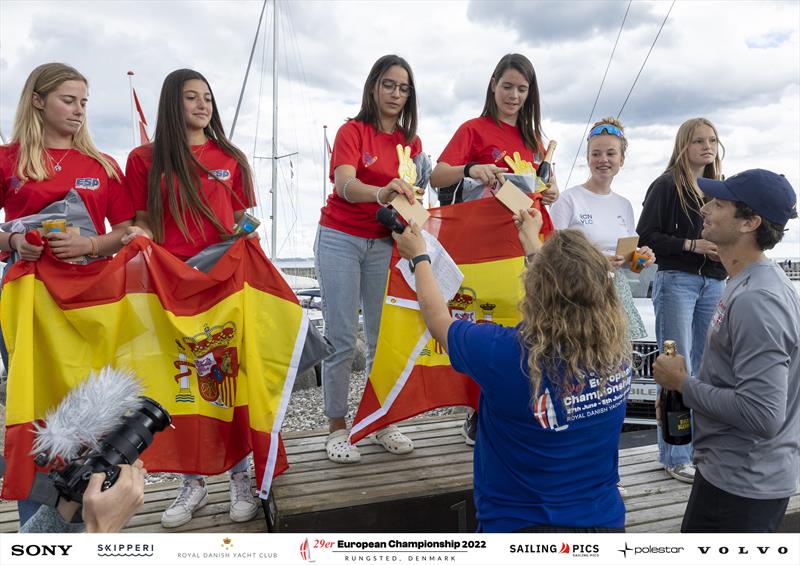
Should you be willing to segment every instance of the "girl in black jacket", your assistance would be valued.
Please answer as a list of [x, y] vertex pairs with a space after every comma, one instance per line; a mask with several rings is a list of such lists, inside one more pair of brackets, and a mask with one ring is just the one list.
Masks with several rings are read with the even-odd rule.
[[[679, 128], [667, 170], [651, 184], [646, 194], [637, 228], [641, 245], [649, 246], [656, 253], [658, 268], [653, 289], [653, 301], [656, 319], [656, 336], [659, 348], [663, 351], [663, 340], [675, 340], [680, 354], [685, 356], [689, 373], [694, 376], [699, 368], [709, 324], [724, 289], [725, 269], [719, 261], [716, 245], [702, 238], [703, 219], [699, 211], [705, 199], [695, 180], [700, 177], [719, 179], [721, 175], [721, 157], [717, 149], [722, 147], [714, 125], [704, 117], [685, 121]], [[692, 444], [675, 446], [664, 443], [659, 432], [659, 459], [669, 475], [678, 480], [689, 483], [694, 480], [693, 449]]]

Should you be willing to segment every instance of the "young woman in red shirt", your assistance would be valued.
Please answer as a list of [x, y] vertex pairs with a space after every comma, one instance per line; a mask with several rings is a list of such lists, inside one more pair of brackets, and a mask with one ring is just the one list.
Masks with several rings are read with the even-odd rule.
[[[181, 69], [172, 72], [165, 78], [159, 101], [156, 130], [153, 143], [134, 149], [129, 156], [126, 168], [126, 179], [136, 212], [136, 220], [125, 242], [137, 235], [146, 235], [184, 261], [232, 234], [234, 225], [246, 209], [255, 205], [251, 171], [244, 154], [228, 140], [224, 132], [211, 88], [204, 76], [193, 70]], [[171, 506], [162, 514], [161, 523], [166, 528], [178, 527], [190, 521], [194, 512], [207, 504], [208, 495], [203, 476], [186, 474], [178, 496]], [[248, 458], [246, 457], [230, 469], [230, 517], [234, 522], [251, 520], [258, 511], [258, 504], [251, 494]]]
[[[490, 77], [483, 110], [479, 117], [468, 120], [459, 127], [440, 156], [430, 178], [431, 187], [438, 187], [439, 201], [443, 205], [461, 202], [464, 178], [475, 179], [490, 188], [505, 181], [504, 173], [537, 169], [544, 156], [541, 127], [539, 88], [535, 71], [529, 59], [522, 54], [507, 54], [501, 58]], [[463, 432], [467, 445], [474, 445], [476, 435], [477, 417], [471, 410], [464, 425]], [[558, 198], [559, 191], [554, 174], [549, 188], [540, 193], [541, 202], [550, 205]], [[509, 171], [509, 161], [515, 162], [515, 170]], [[547, 209], [541, 208], [542, 216], [548, 218]]]
[[[364, 85], [361, 107], [357, 115], [345, 123], [337, 132], [332, 153], [330, 175], [335, 187], [322, 211], [314, 248], [316, 268], [321, 292], [326, 336], [334, 347], [334, 353], [323, 362], [322, 373], [325, 413], [329, 420], [329, 435], [325, 445], [328, 458], [336, 463], [354, 463], [360, 460], [358, 448], [350, 443], [346, 422], [348, 389], [357, 336], [360, 305], [363, 311], [368, 375], [375, 354], [382, 307], [392, 249], [390, 231], [376, 220], [376, 212], [398, 195], [413, 203], [415, 188], [399, 178], [400, 161], [397, 146], [410, 147], [410, 157], [414, 158], [423, 150], [417, 134], [417, 112], [413, 73], [405, 59], [395, 55], [385, 55], [374, 64]], [[402, 454], [413, 450], [412, 441], [391, 425], [373, 434], [372, 439], [391, 453]]]
[[[4, 210], [6, 222], [37, 214], [46, 207], [65, 198], [73, 189], [82, 200], [89, 214], [95, 233], [50, 232], [46, 236], [48, 245], [57, 259], [68, 260], [83, 256], [110, 256], [119, 250], [126, 227], [130, 226], [134, 212], [123, 186], [121, 170], [113, 159], [98, 150], [91, 138], [86, 121], [86, 107], [88, 100], [88, 80], [75, 69], [62, 63], [47, 63], [35, 68], [26, 80], [17, 108], [10, 145], [0, 146], [0, 206]], [[0, 248], [7, 269], [17, 260], [37, 261], [45, 247], [28, 242], [21, 231], [0, 232]], [[40, 505], [28, 501], [19, 501], [20, 525], [24, 524]], [[4, 342], [0, 339], [4, 367], [8, 368], [8, 356]], [[106, 234], [106, 219], [113, 228]]]

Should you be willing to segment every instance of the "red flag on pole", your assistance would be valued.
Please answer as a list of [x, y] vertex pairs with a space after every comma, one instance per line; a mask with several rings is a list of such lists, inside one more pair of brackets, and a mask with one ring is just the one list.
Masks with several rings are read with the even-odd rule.
[[132, 87], [132, 93], [135, 106], [137, 112], [139, 117], [139, 122], [140, 142], [142, 145], [146, 144], [150, 142], [146, 127], [147, 123], [145, 116], [136, 93], [135, 88]]
[[133, 92], [134, 101], [136, 109], [139, 115], [140, 120], [144, 125], [148, 125], [138, 98], [134, 87]]

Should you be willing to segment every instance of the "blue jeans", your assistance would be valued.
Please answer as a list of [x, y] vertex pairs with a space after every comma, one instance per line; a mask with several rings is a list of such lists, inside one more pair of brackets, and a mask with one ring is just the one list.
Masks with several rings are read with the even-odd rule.
[[371, 239], [351, 235], [319, 225], [314, 247], [315, 265], [321, 294], [326, 336], [334, 347], [334, 353], [322, 362], [322, 375], [325, 415], [329, 418], [344, 418], [347, 413], [347, 400], [352, 363], [355, 352], [360, 304], [364, 315], [364, 331], [367, 350], [365, 371], [369, 374], [377, 345], [377, 341], [392, 249], [392, 238]]
[[[236, 464], [230, 469], [229, 468], [229, 472], [232, 476], [235, 472], [236, 473], [248, 470], [248, 456], [246, 455], [243, 459]], [[183, 474], [183, 480], [197, 480], [204, 479], [204, 475], [194, 474]]]
[[[706, 341], [707, 332], [713, 314], [725, 288], [725, 281], [674, 270], [659, 271], [655, 275], [652, 300], [654, 305], [656, 336], [659, 350], [663, 351], [663, 341], [672, 340], [677, 342], [678, 353], [686, 358], [687, 370], [692, 378], [698, 373]], [[660, 431], [657, 435], [659, 448], [659, 461], [668, 468], [692, 462], [693, 447], [691, 443], [686, 445], [672, 445], [664, 443]]]

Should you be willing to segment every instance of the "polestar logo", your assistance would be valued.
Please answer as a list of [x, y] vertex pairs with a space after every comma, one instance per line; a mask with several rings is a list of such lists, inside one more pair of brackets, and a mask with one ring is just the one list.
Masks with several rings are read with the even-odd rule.
[[622, 553], [625, 559], [627, 556], [627, 551], [633, 551], [633, 549], [628, 547], [626, 541], [624, 549], [617, 550]]

